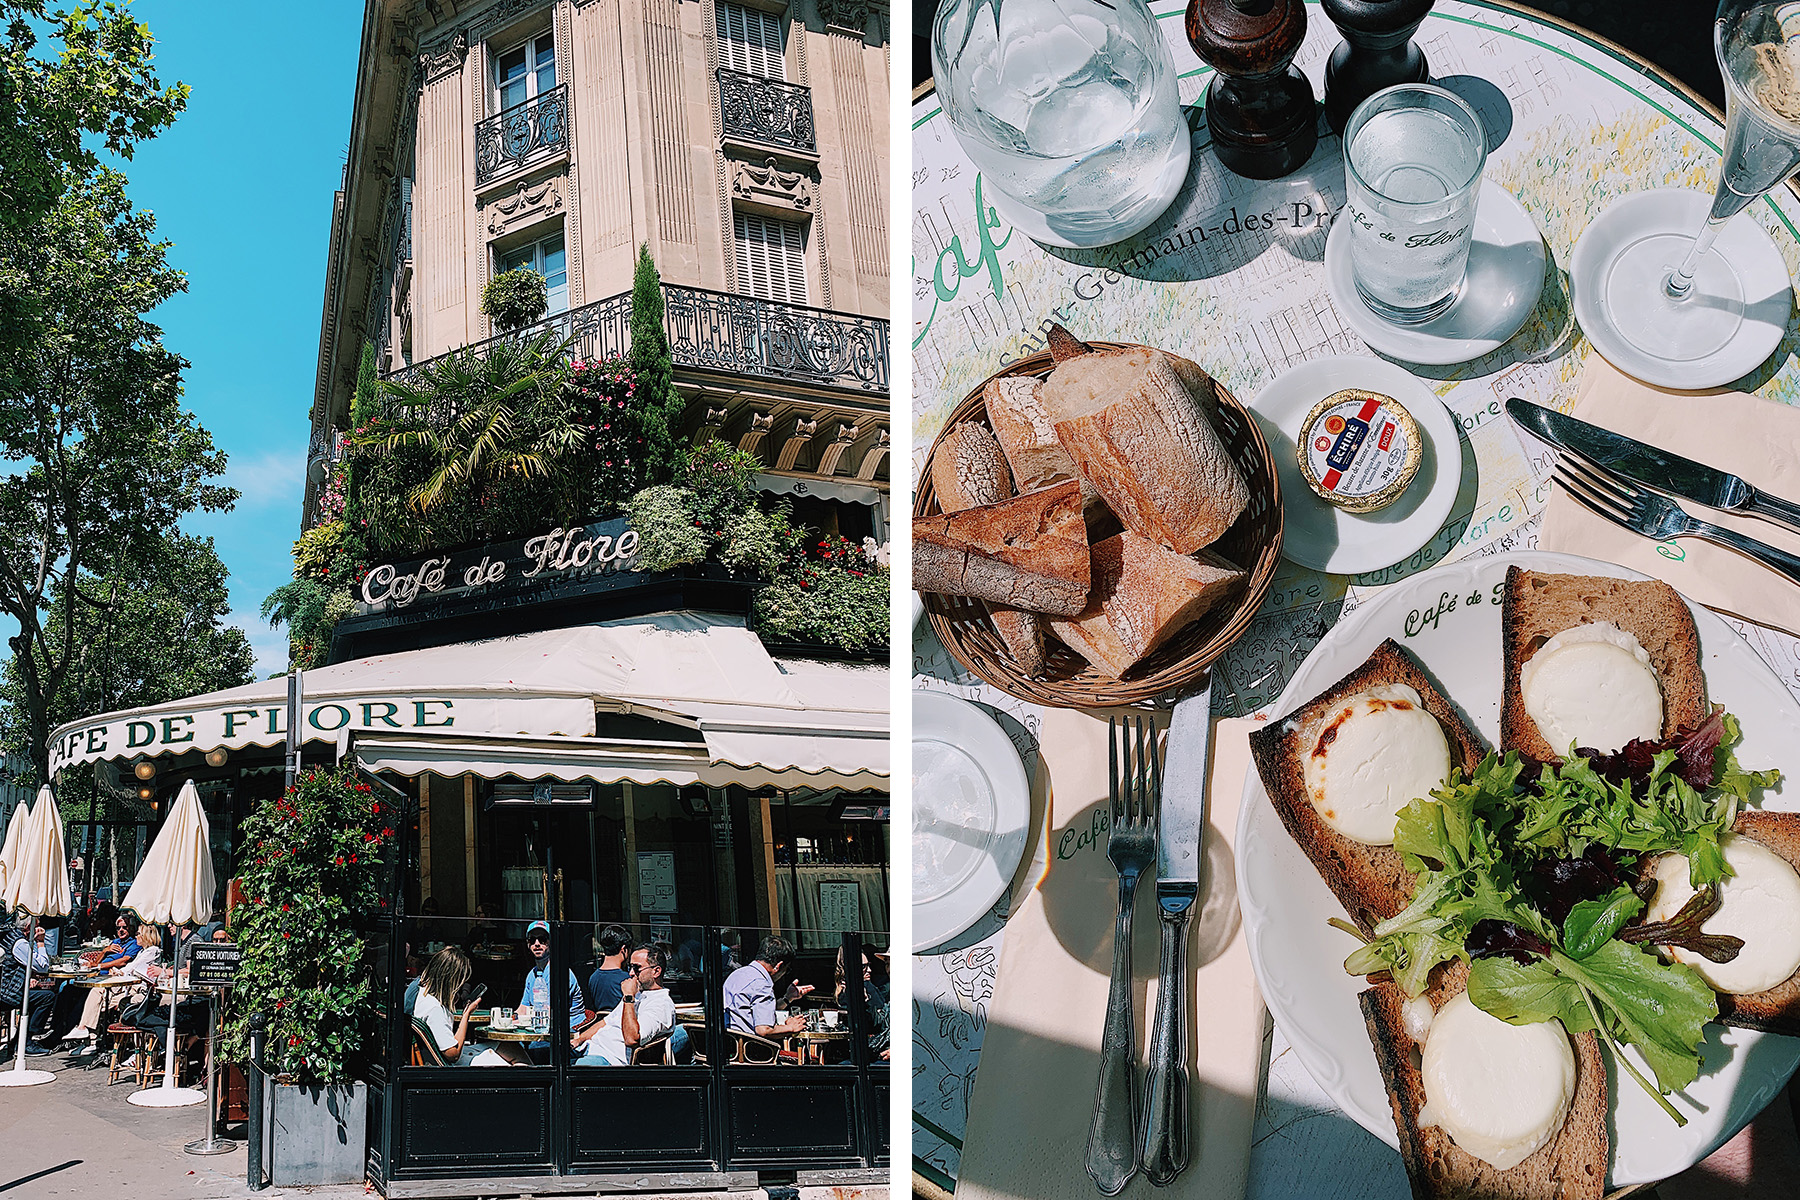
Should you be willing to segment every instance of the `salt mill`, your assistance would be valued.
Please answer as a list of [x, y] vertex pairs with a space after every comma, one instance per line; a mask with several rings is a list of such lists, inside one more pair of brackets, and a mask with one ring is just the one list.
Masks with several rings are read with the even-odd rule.
[[1287, 175], [1306, 163], [1316, 145], [1317, 131], [1314, 97], [1308, 80], [1291, 63], [1304, 38], [1306, 26], [1305, 0], [1188, 0], [1185, 30], [1194, 51], [1216, 70], [1205, 104], [1208, 127], [1221, 163], [1237, 174], [1256, 179], [1272, 179]]
[[1326, 68], [1324, 110], [1331, 129], [1341, 134], [1355, 106], [1375, 92], [1397, 84], [1426, 82], [1429, 73], [1426, 57], [1411, 38], [1432, 7], [1434, 0], [1322, 0], [1323, 10], [1345, 39], [1332, 52]]

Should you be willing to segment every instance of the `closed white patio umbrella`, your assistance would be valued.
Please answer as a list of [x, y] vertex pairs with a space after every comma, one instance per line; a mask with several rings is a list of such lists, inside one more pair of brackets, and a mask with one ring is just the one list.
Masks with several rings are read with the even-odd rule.
[[4, 844], [0, 851], [0, 902], [4, 901], [6, 881], [12, 873], [12, 865], [17, 853], [17, 848], [24, 825], [29, 814], [28, 804], [20, 803], [14, 808], [8, 823]]
[[[209, 842], [209, 825], [193, 781], [184, 782], [172, 811], [151, 846], [122, 905], [147, 923], [179, 925], [205, 921], [210, 915], [216, 884]], [[181, 937], [175, 933], [174, 960], [169, 985], [169, 1022], [165, 1045], [165, 1070], [162, 1085], [133, 1093], [127, 1100], [134, 1105], [150, 1107], [177, 1107], [204, 1102], [205, 1091], [176, 1086], [175, 1064], [177, 976], [180, 966]]]
[[[29, 997], [31, 962], [31, 950], [35, 945], [38, 918], [67, 916], [72, 907], [60, 813], [49, 787], [44, 785], [22, 824], [16, 813], [8, 829], [7, 842], [11, 852], [7, 859], [6, 879], [0, 898], [13, 908], [33, 915], [26, 956], [25, 998]], [[25, 1022], [27, 1010], [22, 1013], [15, 1064], [10, 1071], [0, 1071], [0, 1086], [26, 1086], [49, 1082], [55, 1078], [53, 1072], [25, 1069], [23, 1059], [28, 1036]]]

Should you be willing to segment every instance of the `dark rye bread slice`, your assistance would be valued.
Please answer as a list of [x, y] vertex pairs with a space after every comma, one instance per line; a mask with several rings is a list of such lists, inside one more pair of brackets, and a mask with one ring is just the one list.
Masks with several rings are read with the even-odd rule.
[[[1800, 970], [1786, 980], [1767, 990], [1751, 994], [1718, 993], [1720, 1014], [1718, 1019], [1722, 1024], [1800, 1037]], [[1800, 812], [1748, 812], [1738, 815], [1733, 827], [1734, 832], [1758, 842], [1778, 855], [1800, 872]], [[1653, 872], [1658, 855], [1644, 857], [1639, 867], [1639, 879], [1647, 879]]]
[[917, 518], [913, 521], [913, 586], [918, 590], [967, 596], [1003, 606], [1056, 615], [1075, 616], [1086, 608], [1091, 576], [1089, 548], [1078, 483], [1069, 482], [958, 512]]
[[1419, 693], [1424, 708], [1442, 725], [1450, 747], [1452, 765], [1470, 774], [1486, 752], [1477, 733], [1467, 725], [1413, 656], [1391, 639], [1385, 640], [1360, 667], [1286, 718], [1270, 722], [1249, 735], [1253, 757], [1264, 786], [1289, 833], [1308, 856], [1354, 922], [1368, 935], [1375, 924], [1399, 912], [1411, 898], [1415, 880], [1392, 847], [1365, 845], [1330, 828], [1312, 804], [1304, 783], [1304, 757], [1315, 750], [1327, 712], [1341, 701], [1378, 684], [1404, 684]]
[[[1611, 1151], [1607, 1125], [1609, 1098], [1606, 1070], [1596, 1034], [1591, 1030], [1571, 1037], [1576, 1069], [1574, 1093], [1562, 1128], [1551, 1140], [1517, 1165], [1502, 1171], [1462, 1150], [1442, 1128], [1417, 1124], [1425, 1096], [1418, 1047], [1405, 1031], [1403, 1012], [1405, 997], [1390, 981], [1360, 992], [1359, 1001], [1389, 1096], [1414, 1200], [1601, 1200]], [[1435, 1010], [1466, 989], [1466, 967], [1454, 963], [1427, 994]]]
[[1696, 725], [1708, 715], [1697, 631], [1689, 608], [1673, 588], [1659, 581], [1634, 581], [1608, 577], [1563, 575], [1529, 571], [1515, 566], [1508, 569], [1502, 604], [1502, 634], [1504, 669], [1499, 748], [1517, 751], [1540, 762], [1560, 761], [1562, 749], [1550, 746], [1524, 708], [1519, 679], [1522, 667], [1550, 637], [1582, 624], [1604, 620], [1634, 635], [1649, 655], [1663, 691], [1665, 738], [1682, 726]]

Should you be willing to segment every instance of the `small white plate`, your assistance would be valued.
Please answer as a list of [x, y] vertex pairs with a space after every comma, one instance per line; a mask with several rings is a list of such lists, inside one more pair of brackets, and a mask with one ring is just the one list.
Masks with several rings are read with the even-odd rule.
[[1687, 189], [1666, 188], [1634, 193], [1615, 202], [1585, 228], [1570, 259], [1572, 301], [1578, 324], [1596, 350], [1616, 368], [1652, 386], [1689, 390], [1723, 386], [1753, 371], [1778, 347], [1784, 335], [1792, 303], [1790, 283], [1785, 263], [1772, 237], [1744, 211], [1726, 222], [1708, 255], [1719, 255], [1734, 269], [1743, 290], [1744, 312], [1736, 331], [1722, 348], [1703, 358], [1680, 361], [1658, 357], [1634, 346], [1612, 320], [1601, 302], [1619, 254], [1648, 238], [1673, 235], [1683, 241], [1700, 230], [1710, 209], [1712, 196]]
[[1328, 236], [1324, 262], [1329, 292], [1335, 306], [1352, 330], [1372, 348], [1397, 359], [1431, 365], [1448, 365], [1469, 361], [1498, 349], [1520, 329], [1536, 305], [1542, 289], [1546, 260], [1543, 240], [1528, 211], [1500, 185], [1484, 180], [1478, 197], [1474, 231], [1464, 286], [1457, 300], [1440, 316], [1415, 326], [1393, 325], [1370, 310], [1355, 289], [1351, 274], [1349, 221], [1334, 221]]
[[[1439, 399], [1404, 367], [1372, 356], [1338, 356], [1310, 361], [1281, 374], [1257, 395], [1251, 405], [1277, 466], [1285, 510], [1282, 556], [1304, 567], [1339, 574], [1354, 574], [1382, 568], [1406, 558], [1432, 538], [1449, 514], [1460, 485], [1461, 457], [1456, 421]], [[1301, 425], [1316, 403], [1340, 389], [1363, 388], [1394, 398], [1413, 416], [1423, 436], [1423, 453], [1416, 476], [1399, 499], [1374, 513], [1352, 514], [1328, 503], [1311, 490], [1299, 470], [1296, 442]]]
[[[1358, 942], [1325, 923], [1343, 910], [1299, 846], [1285, 830], [1253, 765], [1247, 772], [1237, 830], [1238, 892], [1250, 958], [1266, 1003], [1305, 1067], [1331, 1099], [1368, 1132], [1398, 1148], [1391, 1106], [1356, 999], [1365, 982], [1344, 972], [1342, 962]], [[1499, 590], [1510, 564], [1538, 570], [1644, 579], [1632, 570], [1572, 555], [1534, 551], [1467, 558], [1398, 581], [1338, 623], [1300, 666], [1270, 713], [1276, 718], [1291, 712], [1359, 666], [1384, 638], [1391, 637], [1416, 655], [1484, 739], [1497, 740], [1502, 676]], [[1612, 1189], [1666, 1179], [1708, 1156], [1746, 1124], [1785, 1084], [1800, 1058], [1800, 1040], [1709, 1023], [1705, 1030], [1699, 1079], [1671, 1100], [1689, 1121], [1680, 1128], [1615, 1064], [1609, 1064]], [[1691, 603], [1709, 696], [1740, 718], [1744, 738], [1736, 753], [1746, 769], [1780, 768], [1790, 781], [1800, 766], [1800, 706], [1745, 640], [1712, 611]], [[1765, 809], [1800, 809], [1790, 782], [1784, 794], [1764, 795]]]
[[987, 912], [1005, 891], [1025, 849], [1030, 821], [1029, 784], [1018, 752], [995, 720], [976, 705], [935, 690], [913, 691], [913, 952], [922, 953], [960, 934]]

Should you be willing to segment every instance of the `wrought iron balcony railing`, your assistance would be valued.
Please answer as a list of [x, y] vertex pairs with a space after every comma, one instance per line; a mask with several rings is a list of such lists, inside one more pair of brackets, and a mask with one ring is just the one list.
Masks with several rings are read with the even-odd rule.
[[511, 106], [477, 124], [475, 133], [476, 153], [476, 186], [481, 186], [522, 166], [554, 149], [566, 147], [570, 136], [568, 113], [568, 87], [564, 84], [535, 97]]
[[726, 136], [766, 144], [789, 147], [811, 153], [816, 152], [816, 135], [809, 88], [720, 67], [718, 77], [722, 126]]
[[[676, 367], [738, 374], [883, 395], [889, 391], [889, 330], [887, 320], [693, 288], [664, 285], [665, 328]], [[451, 352], [385, 374], [388, 382], [415, 384], [430, 367], [454, 354], [484, 354], [498, 344], [514, 344], [552, 331], [568, 341], [568, 354], [588, 359], [627, 354], [630, 349], [631, 294], [622, 293]]]

